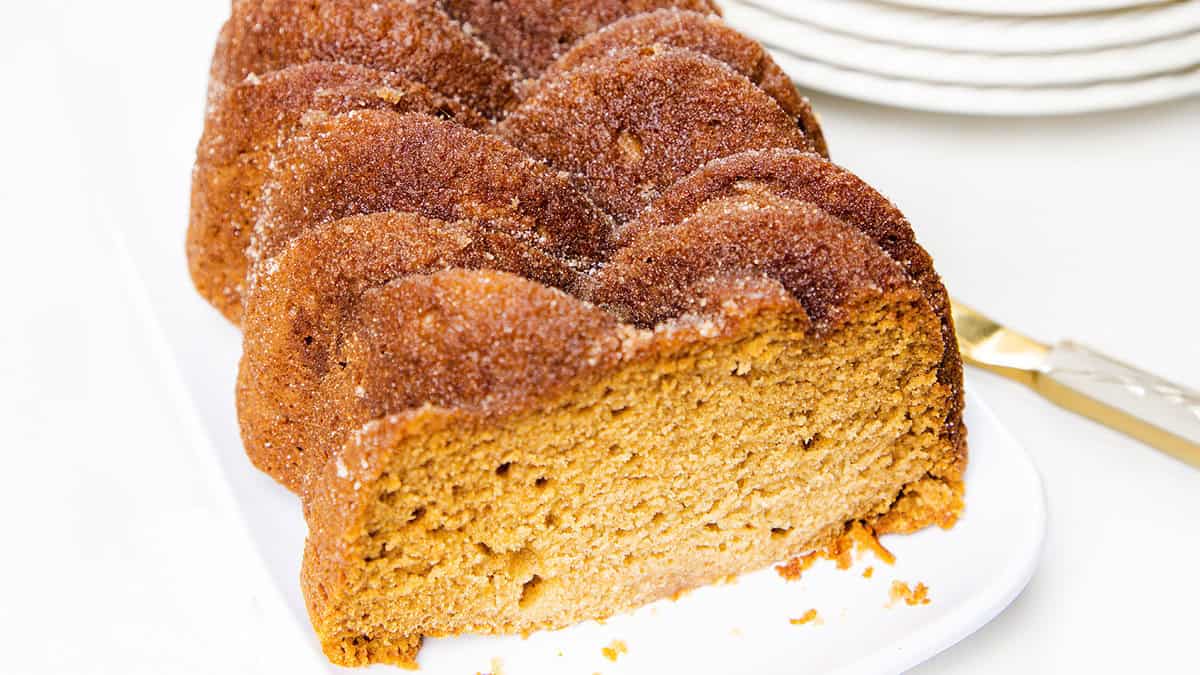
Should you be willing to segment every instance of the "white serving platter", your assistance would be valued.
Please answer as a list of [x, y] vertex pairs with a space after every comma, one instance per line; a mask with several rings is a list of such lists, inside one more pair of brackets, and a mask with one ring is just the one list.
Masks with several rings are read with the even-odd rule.
[[903, 7], [866, 0], [724, 0], [724, 6], [746, 5], [786, 19], [836, 33], [879, 42], [945, 51], [1002, 54], [1043, 54], [1090, 50], [1151, 42], [1200, 30], [1200, 2], [1180, 2], [1136, 7], [1122, 11], [1044, 16], [1004, 16], [950, 13]]
[[778, 49], [770, 49], [780, 66], [799, 84], [802, 92], [815, 90], [862, 101], [921, 111], [975, 115], [1017, 116], [1065, 115], [1132, 108], [1200, 94], [1200, 65], [1183, 71], [1134, 80], [1061, 87], [989, 87], [955, 84], [945, 84], [893, 78], [837, 67], [803, 58]]
[[[966, 415], [971, 451], [966, 513], [953, 530], [930, 529], [912, 536], [886, 536], [883, 543], [899, 558], [893, 567], [865, 558], [853, 570], [841, 571], [826, 561], [809, 570], [799, 582], [787, 582], [770, 569], [744, 576], [734, 584], [703, 588], [676, 601], [662, 601], [631, 614], [528, 637], [465, 637], [429, 640], [421, 655], [422, 671], [431, 675], [487, 672], [498, 658], [507, 672], [525, 675], [544, 673], [757, 673], [896, 673], [927, 659], [989, 622], [1021, 591], [1036, 567], [1046, 521], [1041, 483], [1028, 456], [977, 397], [969, 396]], [[159, 220], [144, 216], [121, 219], [114, 224], [148, 309], [147, 329], [160, 332], [167, 356], [164, 368], [186, 417], [197, 421], [194, 442], [205, 445], [218, 465], [256, 543], [262, 564], [285, 603], [277, 620], [291, 623], [284, 632], [304, 636], [295, 648], [311, 655], [314, 667], [326, 668], [308, 625], [297, 579], [305, 530], [298, 499], [252, 467], [242, 452], [235, 419], [233, 386], [240, 345], [240, 334], [195, 296], [187, 280], [181, 245], [182, 219], [174, 225], [173, 236], [164, 236]], [[927, 584], [932, 601], [928, 606], [888, 606], [891, 581]], [[623, 640], [630, 651], [613, 664], [600, 651], [614, 640]], [[789, 622], [811, 608], [819, 610], [821, 624], [793, 625]], [[859, 573], [866, 564], [875, 566], [875, 575], [867, 580]]]
[[[1045, 506], [1040, 479], [1028, 456], [979, 398], [968, 394], [966, 417], [970, 442], [966, 512], [953, 530], [930, 529], [910, 536], [884, 536], [883, 542], [898, 558], [892, 567], [867, 554], [851, 570], [838, 570], [832, 562], [821, 561], [798, 581], [786, 581], [770, 568], [746, 575], [730, 584], [702, 588], [673, 601], [661, 601], [626, 615], [529, 636], [469, 636], [428, 640], [420, 656], [421, 672], [433, 675], [487, 672], [501, 664], [504, 672], [524, 675], [603, 672], [607, 675], [685, 672], [697, 674], [898, 673], [927, 659], [988, 623], [1020, 593], [1036, 568], [1045, 527]], [[195, 442], [208, 444], [257, 543], [261, 561], [286, 602], [288, 618], [307, 640], [295, 648], [311, 653], [315, 666], [339, 670], [323, 663], [308, 625], [297, 578], [305, 530], [298, 499], [250, 466], [239, 443], [232, 392], [240, 344], [239, 333], [191, 294], [177, 250], [159, 250], [130, 223], [121, 235], [138, 279], [161, 290], [165, 283], [177, 288], [174, 299], [156, 302], [149, 289], [142, 292], [153, 315], [147, 321], [169, 347], [168, 376], [176, 379], [181, 404], [202, 428]], [[890, 602], [889, 589], [893, 580], [927, 584], [932, 603], [916, 606]], [[150, 276], [163, 258], [176, 258], [182, 273], [156, 279]], [[629, 649], [612, 663], [601, 652], [618, 639]], [[790, 623], [811, 608], [818, 610], [820, 621], [802, 626]], [[861, 576], [866, 566], [875, 567], [871, 579]]]

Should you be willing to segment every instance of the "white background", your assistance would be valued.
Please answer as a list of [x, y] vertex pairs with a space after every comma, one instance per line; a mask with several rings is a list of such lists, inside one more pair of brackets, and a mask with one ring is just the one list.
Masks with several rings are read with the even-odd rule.
[[[188, 421], [174, 413], [121, 258], [101, 211], [114, 217], [154, 208], [164, 236], [179, 238], [180, 268], [187, 205], [137, 193], [148, 175], [185, 187], [190, 167], [121, 156], [122, 143], [148, 115], [170, 117], [164, 148], [193, 145], [199, 134], [207, 56], [227, 1], [183, 3], [6, 2], [0, 10], [0, 213], [6, 219], [0, 251], [0, 536], [0, 673], [303, 672], [311, 655], [294, 653], [312, 637], [269, 622], [279, 600], [249, 562], [255, 550], [211, 461], [185, 442]], [[1117, 113], [1053, 119], [969, 118], [910, 113], [815, 95], [834, 157], [890, 196], [909, 216], [954, 295], [1041, 339], [1073, 337], [1192, 387], [1200, 386], [1200, 99]], [[1043, 560], [1028, 590], [993, 623], [921, 668], [919, 672], [1195, 672], [1196, 608], [1200, 606], [1200, 472], [1042, 402], [1014, 384], [983, 376], [977, 390], [1034, 456], [1045, 481], [1051, 519]], [[95, 197], [96, 184], [123, 186], [123, 176], [102, 175], [106, 156], [122, 171], [136, 165], [126, 193]], [[125, 110], [135, 86], [164, 91], [156, 109]], [[91, 110], [126, 122], [111, 129], [86, 123]]]

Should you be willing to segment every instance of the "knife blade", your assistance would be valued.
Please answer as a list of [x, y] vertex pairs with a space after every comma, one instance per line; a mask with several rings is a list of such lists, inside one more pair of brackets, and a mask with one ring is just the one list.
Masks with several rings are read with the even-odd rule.
[[1195, 467], [1200, 469], [1200, 393], [1120, 361], [1073, 341], [1047, 345], [1004, 326], [962, 303], [952, 300], [952, 312], [960, 350], [966, 363], [989, 370], [1025, 385], [1056, 404], [1135, 438]]

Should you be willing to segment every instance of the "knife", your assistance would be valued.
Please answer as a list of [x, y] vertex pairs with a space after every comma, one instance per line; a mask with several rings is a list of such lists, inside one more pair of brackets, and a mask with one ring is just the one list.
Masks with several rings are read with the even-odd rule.
[[1126, 434], [1200, 469], [1200, 393], [1111, 358], [1075, 342], [1064, 341], [1054, 345], [1046, 345], [1006, 327], [959, 302], [951, 301], [958, 343], [964, 362], [993, 372], [1026, 385], [1055, 404]]

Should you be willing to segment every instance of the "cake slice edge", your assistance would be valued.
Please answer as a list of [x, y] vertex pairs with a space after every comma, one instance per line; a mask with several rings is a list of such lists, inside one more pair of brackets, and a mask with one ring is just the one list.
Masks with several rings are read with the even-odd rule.
[[857, 519], [876, 523], [881, 531], [906, 531], [933, 524], [947, 526], [961, 507], [961, 476], [936, 474], [957, 452], [943, 425], [952, 397], [936, 377], [942, 351], [940, 324], [921, 294], [909, 287], [864, 290], [837, 325], [815, 326], [797, 301], [775, 281], [749, 278], [707, 315], [690, 315], [621, 337], [621, 357], [517, 408], [499, 412], [426, 406], [372, 421], [355, 433], [303, 497], [310, 530], [301, 577], [311, 618], [328, 658], [344, 666], [381, 662], [413, 667], [422, 636], [524, 632], [608, 616], [734, 574], [752, 571], [822, 545]]

